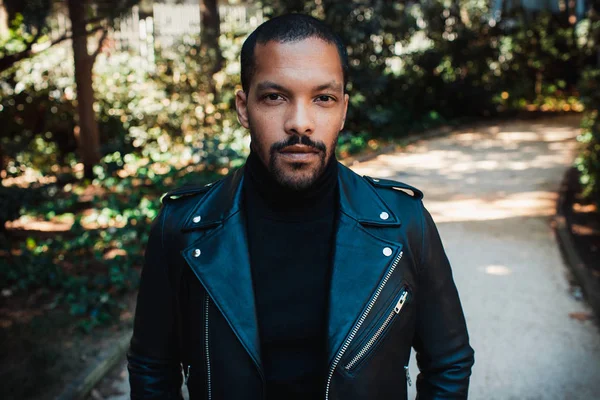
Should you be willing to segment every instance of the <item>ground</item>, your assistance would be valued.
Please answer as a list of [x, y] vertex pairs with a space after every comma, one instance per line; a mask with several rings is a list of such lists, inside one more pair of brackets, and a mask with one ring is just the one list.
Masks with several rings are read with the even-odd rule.
[[[557, 194], [564, 172], [574, 160], [579, 121], [576, 117], [512, 122], [461, 130], [447, 137], [417, 143], [403, 153], [386, 155], [356, 167], [357, 172], [401, 180], [425, 191], [424, 202], [436, 221], [452, 265], [457, 286], [460, 292], [476, 359], [471, 382], [470, 399], [594, 399], [600, 391], [600, 335], [589, 308], [573, 296], [569, 271], [564, 263], [551, 227], [551, 221], [556, 209]], [[410, 363], [413, 378], [418, 372], [414, 360]], [[585, 315], [591, 318], [572, 318], [573, 315]]]
[[[0, 328], [0, 375], [2, 383], [0, 387], [0, 398], [24, 400], [28, 399], [45, 400], [56, 399], [68, 385], [72, 385], [78, 376], [84, 371], [90, 370], [112, 350], [116, 339], [131, 330], [131, 318], [126, 318], [109, 327], [98, 328], [87, 334], [74, 327], [73, 317], [65, 310], [39, 307], [39, 304], [47, 304], [34, 292], [30, 297], [18, 297], [19, 304], [8, 304], [5, 298], [0, 305], [0, 316], [2, 321], [10, 321], [11, 325]], [[130, 294], [123, 299], [132, 313], [135, 305], [135, 294]]]
[[[576, 152], [579, 117], [565, 117], [475, 125], [443, 137], [419, 141], [400, 151], [382, 155], [351, 167], [358, 173], [403, 181], [425, 191], [424, 202], [436, 221], [454, 272], [454, 276], [461, 298], [476, 359], [470, 389], [470, 399], [593, 399], [600, 391], [600, 332], [589, 308], [577, 293], [560, 253], [551, 225], [556, 208], [557, 193], [564, 173], [572, 163]], [[124, 400], [129, 398], [126, 365], [124, 359], [92, 392], [90, 399]], [[409, 368], [414, 382], [418, 371], [414, 358]], [[409, 390], [411, 399], [415, 394], [414, 384]]]

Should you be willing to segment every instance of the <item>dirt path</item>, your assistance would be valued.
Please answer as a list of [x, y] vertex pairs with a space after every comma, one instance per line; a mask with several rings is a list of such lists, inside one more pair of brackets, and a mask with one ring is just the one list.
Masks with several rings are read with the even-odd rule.
[[[562, 260], [550, 223], [555, 210], [557, 193], [563, 173], [573, 160], [579, 119], [571, 117], [512, 122], [458, 131], [449, 136], [415, 143], [405, 151], [381, 156], [353, 167], [358, 173], [400, 180], [418, 187], [425, 192], [425, 204], [436, 221], [454, 270], [476, 355], [476, 362], [471, 383], [470, 399], [591, 399], [600, 397], [600, 333], [594, 322], [570, 318], [570, 313], [591, 313], [587, 306], [571, 297], [567, 270]], [[124, 362], [98, 389], [96, 399], [123, 400], [129, 398]], [[418, 372], [413, 358], [411, 373], [414, 379]], [[415, 393], [413, 385], [410, 389], [412, 399]]]
[[[383, 155], [354, 169], [360, 173], [397, 179], [418, 187], [425, 192], [424, 202], [436, 221], [454, 270], [455, 279], [460, 292], [476, 357], [470, 392], [472, 399], [600, 399], [600, 333], [593, 321], [581, 321], [568, 317], [572, 313], [591, 313], [588, 307], [571, 296], [568, 275], [550, 225], [556, 206], [557, 192], [564, 172], [574, 159], [578, 118], [565, 118], [516, 122], [457, 132], [450, 136], [417, 143], [403, 153]], [[418, 373], [413, 359], [411, 370], [414, 377]]]

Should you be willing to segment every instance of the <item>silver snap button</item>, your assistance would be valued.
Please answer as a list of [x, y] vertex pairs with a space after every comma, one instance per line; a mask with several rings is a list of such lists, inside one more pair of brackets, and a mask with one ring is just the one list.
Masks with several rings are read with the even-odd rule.
[[199, 223], [201, 220], [201, 216], [196, 216], [193, 218], [193, 222], [195, 223]]
[[380, 214], [380, 218], [383, 220], [387, 220], [389, 218], [389, 214], [386, 212], [381, 212]]
[[391, 248], [389, 247], [385, 247], [383, 250], [383, 254], [387, 257], [391, 256], [393, 252]]
[[201, 250], [199, 249], [195, 249], [193, 253], [193, 256], [197, 258], [198, 257], [201, 255]]

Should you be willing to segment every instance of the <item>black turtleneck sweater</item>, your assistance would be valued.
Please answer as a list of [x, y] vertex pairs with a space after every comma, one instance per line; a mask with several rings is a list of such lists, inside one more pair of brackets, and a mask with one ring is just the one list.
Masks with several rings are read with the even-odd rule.
[[267, 386], [266, 391], [267, 399], [284, 399], [288, 400], [317, 398], [323, 395], [327, 371], [326, 348], [326, 315], [337, 206], [337, 161], [332, 157], [324, 172], [308, 190], [294, 191], [280, 186], [274, 179], [255, 153], [251, 153], [245, 165], [244, 178], [244, 192], [249, 248], [261, 346], [261, 355]]

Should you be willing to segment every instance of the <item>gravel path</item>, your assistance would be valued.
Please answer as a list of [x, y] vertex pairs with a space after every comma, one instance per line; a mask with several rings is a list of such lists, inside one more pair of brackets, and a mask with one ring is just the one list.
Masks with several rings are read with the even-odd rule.
[[[570, 317], [591, 315], [591, 311], [586, 304], [573, 298], [568, 275], [551, 228], [551, 217], [555, 211], [558, 187], [564, 172], [574, 159], [579, 120], [576, 116], [501, 123], [457, 131], [448, 136], [417, 142], [401, 152], [381, 156], [353, 167], [358, 173], [404, 181], [419, 188], [425, 192], [424, 202], [436, 221], [454, 270], [455, 279], [460, 292], [476, 357], [470, 392], [470, 399], [600, 399], [600, 333], [594, 321]], [[117, 400], [129, 398], [124, 362], [96, 389], [91, 398]], [[418, 372], [414, 359], [410, 362], [413, 381]], [[413, 399], [414, 385], [409, 389]]]
[[[476, 361], [471, 382], [470, 399], [600, 399], [600, 333], [593, 321], [581, 321], [568, 317], [572, 313], [591, 313], [588, 307], [571, 296], [568, 275], [551, 228], [551, 217], [555, 211], [558, 188], [564, 172], [574, 158], [579, 118], [566, 118], [515, 122], [457, 132], [447, 137], [415, 143], [406, 152], [381, 156], [354, 169], [359, 173], [397, 179], [418, 187], [425, 192], [424, 201], [437, 223], [453, 268], [466, 316], [472, 343], [476, 351]], [[418, 373], [413, 359], [411, 369], [413, 378]]]

